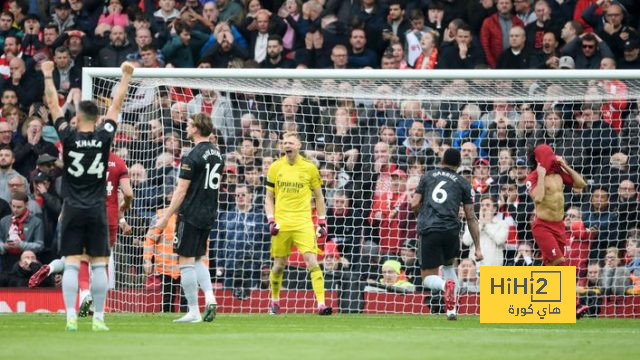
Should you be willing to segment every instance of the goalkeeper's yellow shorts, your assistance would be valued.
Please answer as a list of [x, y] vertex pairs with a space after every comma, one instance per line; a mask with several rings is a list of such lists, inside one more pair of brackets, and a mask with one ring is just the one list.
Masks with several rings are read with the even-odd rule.
[[308, 227], [300, 230], [281, 231], [276, 235], [271, 237], [271, 246], [270, 251], [272, 257], [288, 257], [291, 253], [292, 246], [295, 245], [301, 255], [309, 252], [318, 254], [318, 247], [316, 241], [316, 235], [313, 226]]

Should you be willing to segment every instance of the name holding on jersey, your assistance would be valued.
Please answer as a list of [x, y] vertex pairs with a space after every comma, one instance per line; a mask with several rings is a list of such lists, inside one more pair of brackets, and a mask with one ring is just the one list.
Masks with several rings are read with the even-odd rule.
[[432, 172], [432, 177], [434, 177], [443, 176], [451, 179], [452, 181], [457, 182], [458, 178], [457, 174], [445, 171], [437, 171], [433, 173]]
[[213, 156], [221, 157], [219, 150], [215, 149], [210, 149], [208, 150], [202, 154], [202, 158], [207, 161], [208, 157]]
[[91, 140], [76, 140], [76, 147], [79, 148], [102, 148], [102, 141], [94, 139], [89, 139]]

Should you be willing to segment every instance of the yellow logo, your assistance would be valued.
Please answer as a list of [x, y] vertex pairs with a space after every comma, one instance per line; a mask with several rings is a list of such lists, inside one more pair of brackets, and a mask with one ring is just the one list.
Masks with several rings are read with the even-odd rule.
[[576, 298], [575, 267], [564, 266], [548, 267], [520, 267], [482, 266], [480, 279], [480, 323], [576, 323]]

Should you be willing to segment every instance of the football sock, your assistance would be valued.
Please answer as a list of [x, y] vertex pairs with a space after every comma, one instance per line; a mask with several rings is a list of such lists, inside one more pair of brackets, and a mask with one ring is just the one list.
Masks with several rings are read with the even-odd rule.
[[280, 290], [282, 285], [283, 275], [284, 272], [276, 273], [272, 270], [270, 273], [270, 282], [271, 298], [274, 302], [279, 300]]
[[213, 291], [209, 270], [203, 261], [196, 261], [195, 266], [195, 271], [197, 278], [198, 283], [200, 287], [203, 291], [205, 298], [205, 304], [216, 304], [216, 300]]
[[198, 314], [199, 312], [197, 293], [198, 288], [196, 272], [195, 271], [194, 265], [180, 265], [181, 281], [181, 285], [183, 289], [187, 301], [189, 312], [192, 313]]
[[436, 275], [430, 275], [425, 278], [423, 282], [423, 286], [432, 290], [443, 291], [444, 291], [444, 284], [445, 284], [444, 280], [440, 277]]
[[319, 306], [325, 304], [325, 293], [324, 284], [323, 273], [319, 265], [315, 265], [308, 269], [310, 274], [312, 286], [314, 292]]
[[54, 274], [60, 273], [65, 270], [65, 265], [63, 260], [61, 259], [54, 259], [49, 265], [49, 275]]
[[79, 274], [78, 283], [80, 291], [89, 291], [90, 287], [90, 281], [89, 266], [88, 262], [82, 261], [80, 263]]
[[109, 257], [109, 258], [107, 270], [108, 282], [108, 288], [110, 289], [114, 289], [115, 287], [115, 268], [114, 255], [112, 251]]
[[92, 272], [91, 291], [93, 302], [95, 309], [93, 317], [98, 320], [104, 321], [104, 312], [105, 304], [108, 288], [108, 280], [106, 270], [106, 264], [92, 264], [91, 267]]
[[65, 264], [65, 270], [62, 277], [62, 285], [63, 297], [65, 305], [67, 315], [67, 319], [71, 318], [76, 316], [76, 298], [78, 290], [78, 278], [79, 266], [76, 264]]
[[443, 276], [445, 280], [453, 280], [456, 285], [456, 289], [455, 293], [457, 296], [458, 286], [458, 281], [457, 272], [455, 267], [451, 265], [447, 265], [449, 266], [443, 266]]

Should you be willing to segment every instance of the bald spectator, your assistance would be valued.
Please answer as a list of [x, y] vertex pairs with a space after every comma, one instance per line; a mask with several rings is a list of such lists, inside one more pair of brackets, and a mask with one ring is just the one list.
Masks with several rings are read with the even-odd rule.
[[12, 89], [19, 95], [18, 100], [19, 106], [26, 111], [32, 103], [41, 100], [44, 92], [43, 86], [43, 82], [41, 78], [41, 73], [33, 71], [27, 71], [25, 63], [20, 57], [14, 57], [9, 64], [11, 74], [11, 78], [4, 87]]
[[605, 9], [604, 5], [601, 16], [596, 14], [597, 6], [594, 4], [585, 10], [582, 17], [585, 21], [595, 29], [595, 33], [609, 46], [616, 57], [622, 57], [623, 53], [623, 48], [625, 40], [629, 36], [630, 30], [623, 29], [626, 19], [625, 11], [618, 1], [612, 1]]
[[134, 45], [130, 43], [125, 34], [125, 29], [121, 26], [117, 25], [112, 27], [109, 37], [109, 44], [100, 50], [98, 56], [98, 66], [103, 67], [119, 67], [123, 62], [127, 60], [127, 55], [137, 50]]
[[[136, 30], [135, 35], [135, 43], [137, 47], [137, 51], [131, 53], [127, 55], [127, 61], [134, 61], [138, 62], [142, 64], [144, 62], [142, 58], [143, 47], [150, 45], [153, 45], [153, 39], [152, 34], [149, 28], [141, 27]], [[164, 67], [164, 57], [161, 53], [157, 52], [156, 60], [160, 65], [160, 67]]]
[[350, 47], [348, 59], [348, 66], [351, 68], [357, 68], [370, 67], [374, 68], [378, 67], [378, 63], [377, 54], [372, 50], [367, 47], [367, 35], [364, 29], [355, 28], [351, 30], [349, 42], [351, 46]]
[[547, 0], [536, 0], [534, 7], [535, 7], [536, 21], [526, 26], [526, 46], [529, 50], [538, 51], [543, 48], [543, 37], [546, 32], [551, 32], [555, 34], [560, 34], [562, 25], [558, 21], [557, 17], [552, 16], [551, 8]]
[[331, 54], [331, 61], [333, 65], [332, 69], [346, 69], [348, 60], [348, 51], [346, 46], [340, 44], [333, 47]]
[[256, 13], [255, 18], [249, 16], [243, 20], [239, 27], [240, 31], [249, 42], [249, 57], [259, 63], [263, 61], [267, 56], [267, 44], [270, 35], [278, 35], [282, 37], [286, 33], [287, 27], [286, 23], [279, 16], [273, 15], [268, 10], [262, 9]]
[[523, 23], [517, 16], [512, 14], [513, 5], [511, 0], [497, 0], [497, 12], [484, 20], [481, 30], [480, 37], [487, 63], [492, 68], [496, 68], [498, 60], [501, 53], [509, 48], [509, 33], [512, 27], [517, 26], [525, 27]]
[[616, 211], [619, 215], [620, 231], [619, 238], [628, 238], [628, 232], [633, 229], [637, 228], [640, 223], [640, 204], [639, 204], [637, 187], [635, 183], [629, 179], [624, 179], [618, 184], [617, 193], [612, 201], [613, 204], [616, 204]]
[[475, 162], [478, 156], [478, 152], [477, 147], [474, 143], [470, 142], [466, 142], [461, 145], [461, 165], [464, 166], [471, 167]]
[[546, 32], [543, 37], [542, 44], [542, 49], [536, 52], [532, 55], [529, 63], [531, 68], [542, 69], [557, 69], [559, 66], [559, 53], [558, 49], [559, 43], [556, 36], [553, 32]]
[[513, 26], [509, 33], [509, 38], [510, 48], [502, 52], [498, 60], [496, 68], [501, 69], [528, 69], [530, 66], [531, 51], [526, 46], [526, 38], [525, 29], [520, 26]]

